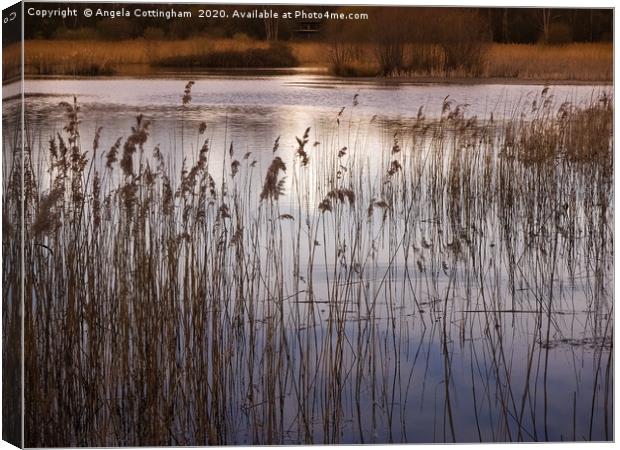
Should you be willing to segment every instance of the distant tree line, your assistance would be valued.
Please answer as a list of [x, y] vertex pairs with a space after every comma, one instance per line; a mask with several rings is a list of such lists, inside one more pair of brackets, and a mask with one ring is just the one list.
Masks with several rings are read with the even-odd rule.
[[[348, 40], [354, 39], [360, 42], [372, 40], [374, 31], [386, 27], [405, 40], [445, 40], [445, 31], [441, 27], [468, 27], [468, 20], [473, 22], [474, 34], [483, 33], [485, 40], [504, 43], [542, 43], [557, 44], [572, 42], [588, 42], [611, 41], [613, 34], [613, 13], [611, 9], [491, 8], [471, 8], [467, 9], [406, 7], [343, 7], [303, 6], [306, 11], [340, 10], [345, 11], [366, 12], [371, 18], [367, 21], [323, 21], [317, 24], [320, 31], [311, 38], [330, 41], [337, 29], [348, 34]], [[198, 10], [207, 8], [246, 11], [268, 9], [280, 12], [299, 9], [299, 6], [278, 6], [240, 5], [231, 6], [211, 5], [165, 4], [90, 3], [86, 4], [71, 4], [80, 11], [77, 17], [47, 19], [36, 17], [27, 17], [26, 39], [88, 39], [117, 40], [141, 38], [152, 39], [185, 39], [197, 36], [230, 37], [242, 34], [253, 39], [288, 40], [308, 38], [309, 34], [299, 33], [300, 23], [294, 20], [239, 20], [216, 18], [199, 18]], [[86, 18], [81, 12], [86, 8], [111, 10], [132, 9], [137, 6], [144, 9], [153, 8], [164, 10], [191, 10], [193, 17], [167, 20], [159, 18], [128, 18], [122, 17], [113, 19], [97, 17]], [[62, 5], [57, 3], [36, 3], [37, 8], [55, 9]], [[454, 13], [459, 10], [460, 18]]]
[[552, 43], [613, 41], [613, 13], [611, 9], [563, 9], [541, 8], [534, 9], [526, 8], [491, 8], [481, 11], [486, 14], [494, 42], [509, 43], [532, 43], [548, 41]]

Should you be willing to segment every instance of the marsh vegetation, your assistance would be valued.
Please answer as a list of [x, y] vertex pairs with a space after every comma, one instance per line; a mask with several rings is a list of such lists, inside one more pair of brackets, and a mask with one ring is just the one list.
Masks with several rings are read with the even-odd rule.
[[[191, 15], [164, 21], [146, 18], [106, 17], [87, 18], [82, 11], [87, 5], [75, 5], [79, 15], [74, 20], [58, 22], [28, 15], [24, 34], [25, 72], [27, 76], [71, 76], [76, 77], [126, 75], [169, 67], [209, 69], [226, 68], [288, 68], [297, 66], [319, 68], [341, 77], [468, 78], [493, 78], [549, 81], [558, 80], [611, 82], [613, 67], [613, 11], [608, 9], [493, 8], [333, 6], [329, 9], [307, 5], [301, 10], [291, 6], [223, 5], [207, 18], [202, 17], [207, 13], [202, 5], [185, 5], [183, 9]], [[8, 41], [3, 55], [4, 81], [19, 75], [20, 43], [9, 45]], [[240, 12], [246, 15], [269, 14], [269, 20], [238, 20]], [[173, 13], [171, 6], [150, 6], [161, 13]]]
[[[177, 41], [136, 39], [117, 42], [94, 41], [34, 40], [25, 42], [25, 72], [27, 76], [41, 76], [60, 75], [75, 77], [121, 75], [164, 67], [190, 67], [206, 69], [229, 68], [301, 67], [323, 69], [337, 75], [347, 77], [376, 77], [386, 74], [396, 77], [422, 78], [426, 77], [453, 78], [492, 78], [512, 80], [559, 80], [608, 82], [612, 80], [613, 64], [612, 45], [607, 43], [575, 43], [560, 45], [504, 44], [499, 43], [471, 44], [466, 50], [459, 45], [424, 43], [403, 43], [396, 55], [369, 43], [351, 43], [335, 39], [328, 43], [305, 41], [274, 44], [240, 37], [235, 39], [217, 39], [195, 38]], [[19, 74], [19, 46], [10, 46], [3, 53], [4, 80], [8, 80]], [[471, 55], [466, 61], [452, 60], [448, 56], [454, 53]]]
[[[5, 267], [19, 260], [15, 223], [22, 174], [25, 200], [26, 446], [96, 446], [599, 440], [613, 440], [613, 192], [612, 99], [603, 93], [584, 105], [555, 102], [548, 87], [502, 118], [469, 116], [466, 106], [444, 98], [438, 117], [426, 117], [423, 106], [405, 129], [392, 133], [372, 155], [361, 150], [358, 131], [370, 123], [353, 120], [359, 99], [356, 94], [323, 129], [300, 128], [294, 148], [284, 147], [278, 137], [270, 149], [240, 148], [233, 142], [210, 139], [208, 117], [196, 126], [183, 121], [191, 105], [194, 83], [189, 81], [180, 100], [178, 119], [183, 131], [175, 145], [186, 155], [181, 168], [174, 172], [168, 148], [151, 141], [152, 118], [139, 114], [130, 130], [96, 128], [93, 143], [81, 140], [79, 99], [61, 103], [66, 126], [41, 140], [33, 129], [27, 136], [23, 175], [17, 166], [4, 165], [3, 259]], [[99, 146], [104, 133], [120, 136], [109, 149]], [[255, 164], [258, 151], [270, 153], [268, 167]]]

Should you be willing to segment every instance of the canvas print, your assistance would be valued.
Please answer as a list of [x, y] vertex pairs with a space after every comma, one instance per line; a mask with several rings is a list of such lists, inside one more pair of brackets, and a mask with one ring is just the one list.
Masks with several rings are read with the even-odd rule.
[[613, 441], [614, 408], [613, 223], [613, 10], [584, 8], [437, 7], [296, 4], [290, 5], [25, 1], [3, 10], [2, 193], [2, 353], [3, 439], [20, 447], [81, 447]]

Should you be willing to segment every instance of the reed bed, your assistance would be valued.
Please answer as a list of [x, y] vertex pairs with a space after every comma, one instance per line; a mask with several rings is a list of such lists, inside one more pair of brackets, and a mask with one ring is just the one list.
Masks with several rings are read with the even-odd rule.
[[[19, 150], [21, 147], [19, 127], [15, 125], [20, 123], [22, 108], [16, 108], [12, 111], [3, 110], [3, 176], [3, 212], [2, 233], [4, 237], [2, 241], [3, 262], [2, 267], [2, 340], [2, 439], [15, 445], [24, 445], [21, 438], [22, 420], [20, 412], [23, 408], [22, 397], [23, 392], [22, 387], [21, 341], [22, 321], [21, 299], [23, 292], [20, 274], [21, 262], [20, 239], [19, 232], [22, 221], [19, 200], [21, 196], [21, 154]], [[13, 178], [9, 183], [8, 178]]]
[[21, 49], [19, 45], [9, 45], [2, 49], [2, 69], [3, 83], [7, 84], [19, 80], [21, 77]]
[[[25, 155], [26, 239], [26, 446], [96, 446], [521, 441], [612, 439], [613, 203], [612, 99], [603, 96], [580, 108], [566, 103], [557, 108], [546, 88], [535, 100], [506, 120], [468, 117], [465, 106], [445, 100], [440, 118], [426, 119], [422, 109], [409, 127], [386, 135], [385, 144], [372, 159], [355, 136], [361, 124], [353, 120], [358, 96], [323, 130], [301, 129], [293, 152], [274, 141], [270, 166], [259, 172], [252, 153], [238, 151], [232, 143], [210, 142], [207, 122], [187, 131], [186, 142], [199, 140], [198, 152], [186, 161], [180, 173], [172, 173], [166, 150], [149, 143], [149, 118], [139, 115], [128, 136], [107, 150], [99, 147], [101, 128], [92, 143], [81, 143], [79, 103], [63, 103], [67, 124], [41, 150], [49, 178], [37, 179], [30, 145]], [[576, 382], [570, 389], [556, 382], [563, 348], [573, 353]], [[5, 222], [15, 224], [15, 177], [4, 176]], [[14, 228], [4, 228], [3, 261], [10, 268], [18, 259]], [[182, 108], [190, 106], [193, 82], [187, 83]], [[213, 170], [215, 158], [223, 160], [222, 170]], [[557, 422], [558, 407], [569, 415]]]
[[[375, 46], [371, 42], [345, 46], [349, 56], [344, 67], [335, 68], [329, 43], [320, 42], [287, 42], [290, 52], [276, 49], [274, 57], [248, 58], [253, 53], [269, 52], [270, 43], [240, 37], [233, 39], [216, 39], [198, 37], [185, 40], [166, 40], [138, 39], [116, 42], [85, 40], [30, 40], [25, 42], [25, 75], [52, 75], [95, 76], [132, 73], [133, 66], [168, 66], [174, 62], [183, 67], [199, 64], [201, 68], [222, 67], [221, 54], [235, 67], [277, 66], [284, 67], [302, 66], [308, 67], [331, 68], [337, 75], [353, 77], [374, 77], [381, 73]], [[407, 44], [403, 50], [404, 65], [396, 75], [411, 77], [473, 77], [529, 80], [611, 81], [613, 73], [613, 45], [605, 43], [579, 43], [558, 45], [495, 44], [482, 45], [480, 57], [466, 67], [447, 68], [445, 51], [437, 45]], [[4, 50], [3, 63], [6, 80], [19, 68], [19, 47], [11, 46]]]
[[[30, 75], [61, 75], [84, 76], [108, 75], [120, 73], [134, 65], [167, 65], [166, 61], [170, 58], [193, 58], [210, 54], [237, 53], [242, 55], [250, 51], [267, 51], [270, 43], [245, 39], [214, 39], [197, 37], [191, 39], [174, 41], [138, 39], [118, 42], [112, 42], [89, 40], [30, 40], [25, 42], [25, 74]], [[12, 62], [7, 60], [4, 64]]]
[[495, 45], [490, 46], [487, 56], [487, 63], [485, 74], [490, 77], [505, 77], [523, 79], [543, 80], [557, 79], [587, 81], [613, 81], [613, 45], [609, 43], [592, 44], [572, 43], [574, 44], [561, 45], [537, 46], [537, 50], [533, 52], [530, 45], [517, 44]]
[[[444, 78], [491, 78], [529, 80], [611, 81], [613, 77], [613, 45], [604, 43], [578, 43], [562, 45], [549, 45], [478, 43], [470, 45], [457, 43], [452, 48], [434, 44], [404, 44], [398, 55], [399, 66], [389, 75], [402, 77], [421, 78], [435, 77]], [[375, 48], [369, 44], [351, 44], [341, 43], [336, 47], [328, 47], [329, 51], [321, 50], [321, 44], [315, 44], [314, 53], [311, 46], [300, 46], [298, 51], [302, 56], [300, 60], [316, 61], [316, 53], [332, 55], [328, 64], [336, 75], [347, 76], [382, 76], [382, 64]], [[346, 54], [346, 61], [334, 60], [334, 52], [339, 52], [341, 57]]]

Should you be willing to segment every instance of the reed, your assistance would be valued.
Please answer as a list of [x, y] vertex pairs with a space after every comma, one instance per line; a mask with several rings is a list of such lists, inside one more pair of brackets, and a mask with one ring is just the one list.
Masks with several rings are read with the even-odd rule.
[[600, 43], [596, 44], [575, 43], [563, 45], [539, 45], [507, 44], [501, 45], [497, 44], [490, 46], [486, 59], [487, 63], [484, 72], [488, 77], [504, 77], [537, 80], [553, 80], [606, 81], [613, 80], [612, 44]]
[[[491, 78], [546, 81], [553, 80], [588, 81], [609, 81], [613, 80], [612, 69], [612, 45], [603, 43], [593, 44], [580, 43], [559, 45], [502, 44], [493, 43], [451, 48], [435, 44], [403, 44], [402, 58], [397, 67], [391, 70], [390, 74], [399, 77], [422, 78], [465, 78], [478, 79]], [[346, 61], [336, 63], [332, 58], [329, 62], [334, 73], [340, 76], [377, 76], [381, 74], [382, 63], [378, 60], [372, 45], [357, 44], [349, 47]], [[307, 48], [300, 53], [310, 60], [315, 60]], [[321, 47], [317, 44], [314, 51], [319, 52]]]
[[[186, 142], [200, 142], [178, 173], [172, 172], [164, 149], [150, 144], [151, 122], [143, 116], [108, 150], [98, 146], [103, 130], [97, 130], [92, 146], [81, 141], [79, 103], [62, 103], [67, 126], [50, 139], [39, 160], [26, 151], [26, 446], [208, 445], [247, 444], [517, 441], [611, 438], [606, 425], [611, 414], [611, 393], [613, 193], [612, 103], [609, 97], [596, 98], [587, 106], [563, 105], [556, 109], [546, 88], [533, 102], [504, 121], [467, 116], [465, 107], [445, 99], [440, 118], [426, 119], [422, 109], [409, 127], [393, 131], [373, 163], [356, 137], [362, 124], [352, 119], [358, 98], [326, 128], [300, 130], [297, 149], [283, 149], [276, 139], [270, 166], [260, 173], [251, 153], [239, 153], [233, 143], [212, 143], [205, 126], [184, 126]], [[574, 347], [585, 363], [575, 368], [582, 383], [566, 400], [582, 419], [551, 430], [549, 398], [565, 405], [551, 379], [555, 347]], [[3, 254], [4, 267], [18, 263], [14, 244], [15, 177], [5, 176]], [[42, 161], [50, 177], [37, 180], [36, 161]], [[191, 81], [179, 108], [191, 105]], [[216, 156], [223, 162], [221, 170], [213, 170]]]
[[[198, 37], [184, 40], [138, 39], [116, 42], [89, 40], [30, 40], [25, 42], [25, 75], [53, 75], [94, 76], [131, 73], [139, 66], [153, 66], [177, 64], [182, 67], [292, 67], [297, 66], [331, 69], [335, 75], [350, 77], [373, 77], [382, 74], [375, 45], [363, 42], [345, 46], [346, 60], [334, 60], [330, 42], [291, 42], [271, 48], [269, 42], [238, 38], [222, 39]], [[613, 45], [605, 43], [577, 43], [561, 45], [494, 44], [462, 49], [452, 49], [433, 44], [410, 44], [404, 45], [402, 59], [398, 69], [391, 75], [415, 78], [439, 77], [460, 78], [493, 78], [547, 81], [551, 80], [607, 82], [612, 80]], [[9, 46], [3, 52], [3, 66], [6, 79], [19, 73], [19, 46]], [[454, 60], [451, 53], [471, 55], [466, 59]]]

